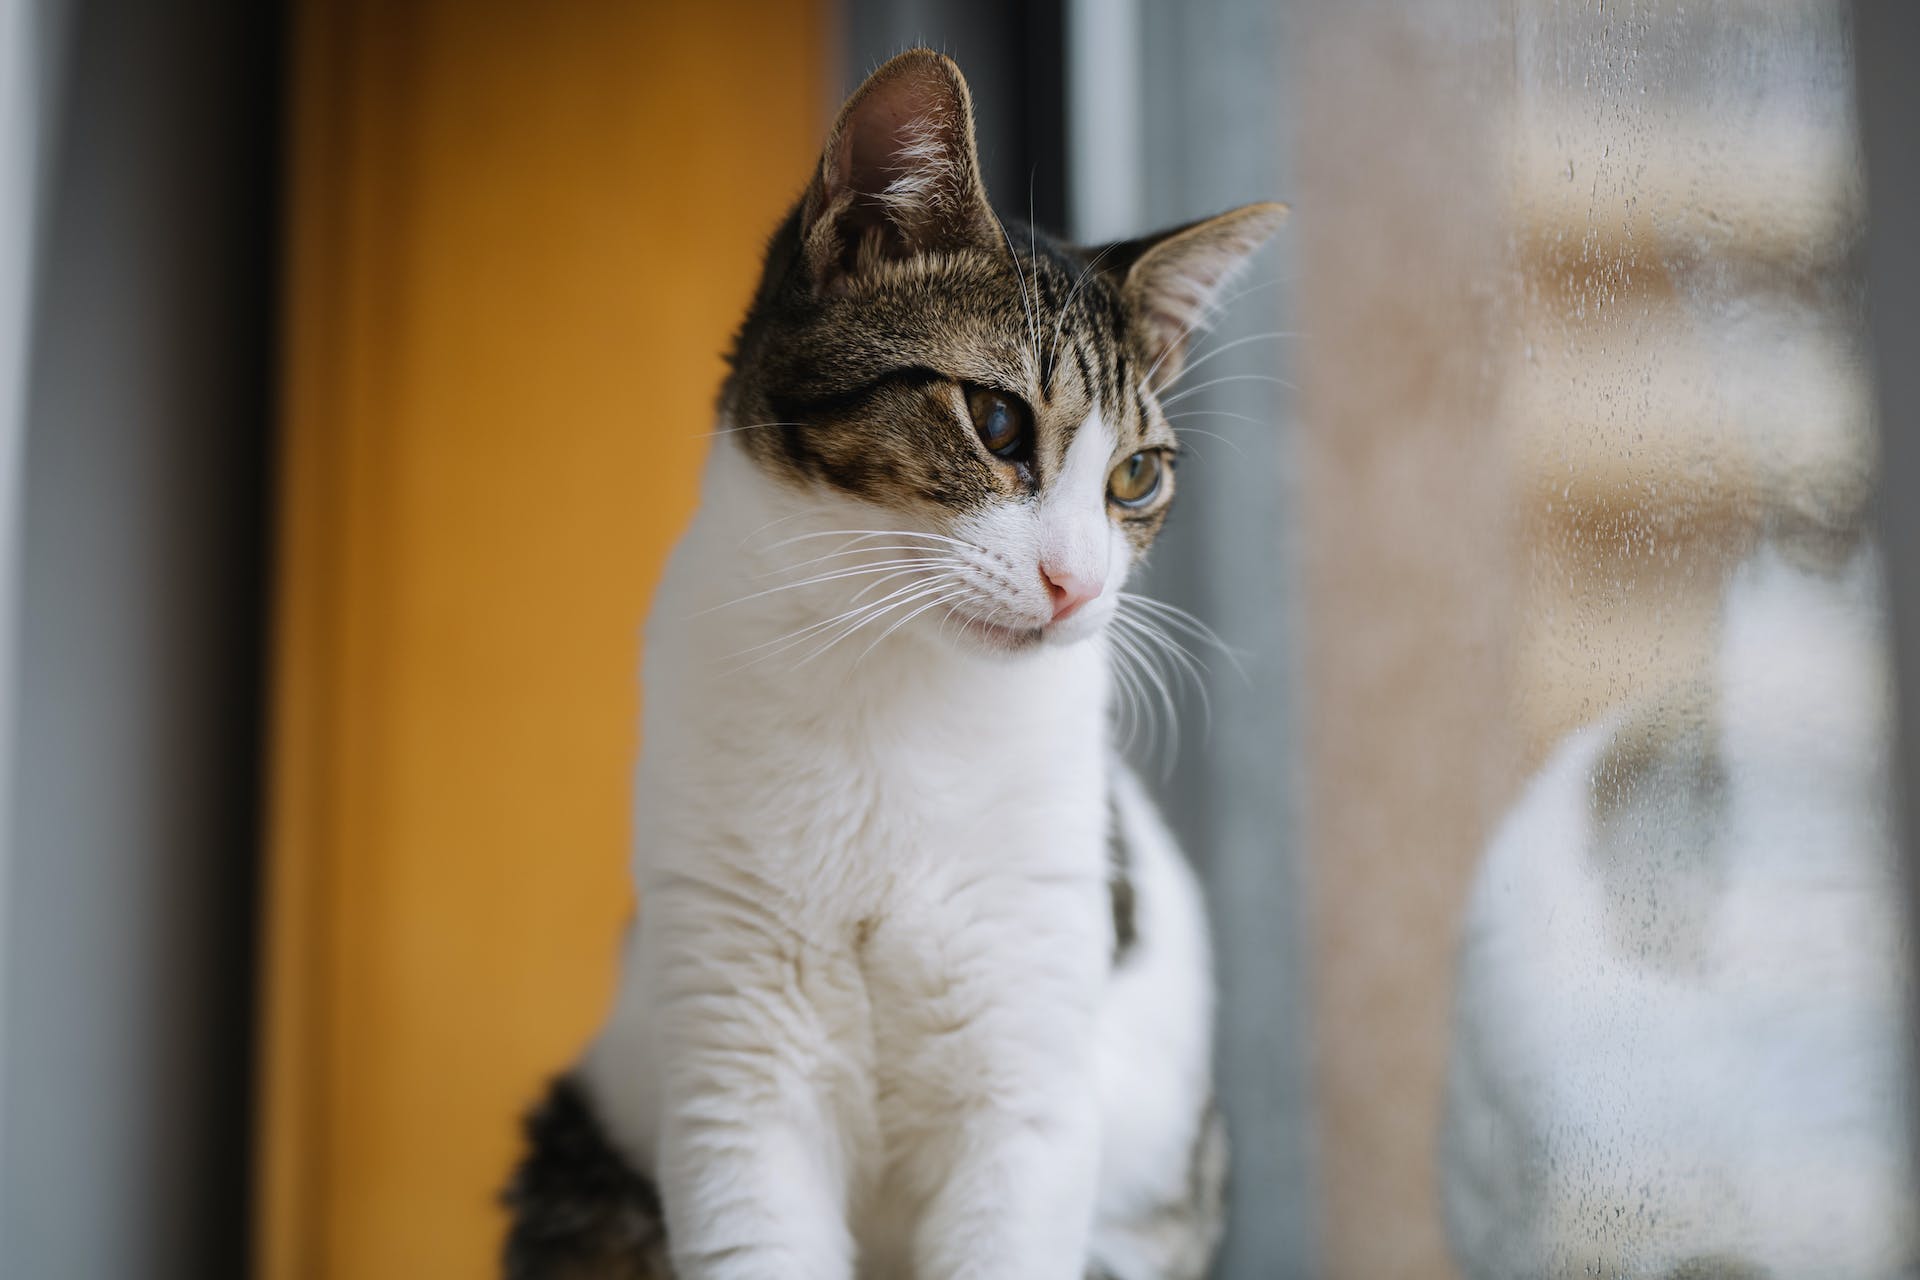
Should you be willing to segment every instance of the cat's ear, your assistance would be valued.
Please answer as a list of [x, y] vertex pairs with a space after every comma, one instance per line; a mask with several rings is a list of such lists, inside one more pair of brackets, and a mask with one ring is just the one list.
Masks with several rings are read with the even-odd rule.
[[924, 48], [897, 55], [873, 73], [847, 101], [828, 139], [817, 174], [803, 202], [801, 224], [803, 252], [817, 288], [827, 291], [879, 260], [967, 246], [995, 247], [999, 234], [979, 176], [970, 94], [959, 69], [949, 58]]
[[1243, 206], [1215, 216], [1154, 235], [1094, 250], [1102, 269], [1120, 280], [1123, 298], [1148, 348], [1153, 389], [1161, 390], [1178, 378], [1194, 337], [1208, 326], [1228, 286], [1280, 226], [1289, 211], [1285, 204], [1262, 202]]

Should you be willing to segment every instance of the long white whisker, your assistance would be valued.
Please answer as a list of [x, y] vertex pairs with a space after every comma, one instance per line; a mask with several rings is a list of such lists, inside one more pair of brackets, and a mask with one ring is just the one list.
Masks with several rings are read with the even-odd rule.
[[1239, 443], [1221, 434], [1200, 429], [1187, 427], [1178, 429], [1183, 450], [1192, 447], [1186, 443], [1189, 437], [1200, 436], [1219, 441], [1234, 450], [1236, 454], [1244, 458], [1245, 454]]
[[860, 547], [839, 550], [788, 565], [781, 565], [763, 571], [755, 576], [759, 578], [766, 578], [851, 556], [881, 552], [910, 552], [917, 556], [930, 556], [941, 554], [938, 548], [925, 546], [886, 544], [868, 544]]
[[912, 573], [923, 579], [930, 580], [935, 576], [946, 577], [952, 576], [950, 572], [935, 574], [925, 573], [918, 569], [903, 569], [864, 585], [853, 597], [854, 601], [861, 601], [873, 592], [882, 588], [885, 583], [904, 574]]
[[706, 438], [771, 428], [804, 428], [809, 424], [794, 422], [765, 422], [763, 423], [745, 424], [716, 429], [705, 433], [700, 433], [702, 437]]
[[1291, 390], [1297, 390], [1291, 382], [1270, 375], [1249, 373], [1225, 375], [1208, 380], [1189, 388], [1185, 388], [1161, 399], [1162, 406], [1171, 405], [1186, 397], [1215, 386], [1233, 382], [1258, 381], [1270, 383]]
[[1177, 678], [1183, 674], [1192, 684], [1203, 708], [1203, 733], [1210, 733], [1212, 717], [1210, 699], [1204, 673], [1204, 666], [1197, 657], [1163, 630], [1140, 616], [1122, 618], [1117, 613], [1114, 619], [1132, 629], [1146, 649], [1167, 661], [1170, 676]]
[[932, 592], [921, 592], [861, 618], [829, 638], [794, 666], [792, 670], [797, 671], [843, 643], [858, 633], [882, 622], [887, 616], [905, 608], [912, 611], [903, 617], [915, 616], [920, 611], [916, 606], [938, 594], [938, 589]]
[[888, 611], [912, 604], [949, 589], [951, 584], [941, 580], [930, 582], [920, 580], [901, 589], [905, 594], [896, 600], [891, 596], [829, 638], [794, 666], [794, 671], [806, 666], [854, 634], [875, 622]]
[[743, 548], [754, 538], [765, 532], [778, 526], [806, 516], [809, 512], [803, 510], [789, 513], [785, 516], [779, 517], [760, 526], [741, 539], [739, 545]]
[[772, 648], [772, 652], [752, 661], [757, 662], [777, 654], [813, 635], [844, 623], [870, 609], [880, 609], [926, 584], [923, 578], [904, 585], [878, 600], [854, 605], [835, 616], [808, 624], [784, 635], [752, 646], [729, 656], [737, 658]]
[[[1035, 265], [1034, 295], [1038, 296], [1037, 237], [1037, 226], [1034, 214], [1034, 182], [1037, 172], [1037, 165], [1030, 169], [1029, 190], [1029, 217], [1028, 221], [1030, 237], [1029, 263]], [[1037, 366], [1040, 358], [1036, 322], [1033, 343], [1033, 354]], [[1035, 376], [1039, 376], [1043, 371], [1036, 367]]]
[[975, 543], [941, 534], [912, 530], [890, 529], [879, 530], [835, 529], [818, 531], [797, 535], [770, 545], [766, 550], [778, 549], [798, 542], [825, 537], [849, 537], [849, 546], [857, 545], [863, 539], [875, 537], [901, 537], [929, 539], [983, 553], [986, 549]]
[[1024, 273], [1018, 261], [1017, 255], [1003, 221], [996, 218], [1009, 252], [1010, 259], [1015, 270], [1020, 286], [1030, 339], [1031, 354], [1036, 364], [1039, 358], [1037, 324]]
[[1105, 246], [1083, 269], [1075, 285], [1058, 313], [1046, 364], [1042, 370], [1043, 377], [1054, 367], [1065, 320], [1073, 302], [1101, 260], [1116, 247], [1117, 242]]
[[1132, 672], [1128, 649], [1118, 643], [1113, 633], [1109, 633], [1106, 638], [1113, 661], [1113, 670], [1126, 699], [1124, 707], [1127, 717], [1127, 733], [1122, 750], [1130, 749], [1140, 724], [1139, 697], [1138, 683]]
[[1245, 287], [1203, 309], [1200, 314], [1181, 331], [1149, 369], [1144, 379], [1151, 386], [1153, 376], [1167, 359], [1180, 349], [1188, 337], [1198, 328], [1205, 326], [1224, 313], [1232, 303], [1262, 289], [1274, 287], [1287, 282], [1287, 277], [1278, 277], [1272, 280]]
[[1241, 663], [1239, 651], [1226, 643], [1213, 628], [1189, 612], [1158, 598], [1134, 593], [1120, 592], [1118, 596], [1121, 605], [1148, 611], [1160, 617], [1167, 623], [1178, 628], [1197, 641], [1211, 647], [1225, 657], [1242, 679], [1251, 683], [1250, 678]]
[[872, 565], [844, 568], [773, 586], [714, 605], [688, 616], [695, 618], [775, 594], [849, 578], [864, 576], [890, 571], [903, 572], [922, 567], [935, 567], [951, 563], [948, 557], [940, 556], [906, 560], [891, 560]]
[[1165, 714], [1166, 738], [1161, 742], [1163, 762], [1163, 776], [1170, 776], [1173, 764], [1179, 753], [1179, 731], [1177, 706], [1170, 690], [1158, 667], [1150, 659], [1137, 640], [1130, 638], [1122, 629], [1109, 633], [1133, 654], [1138, 673], [1144, 678]]
[[949, 584], [947, 591], [921, 604], [891, 624], [874, 639], [855, 661], [856, 666], [876, 647], [897, 631], [931, 609], [969, 594], [969, 589], [962, 584]]
[[1185, 364], [1182, 370], [1182, 377], [1190, 375], [1195, 368], [1220, 355], [1237, 348], [1257, 342], [1303, 336], [1296, 331], [1269, 331], [1263, 333], [1246, 336], [1225, 343]]
[[[1274, 427], [1273, 421], [1254, 417], [1250, 415], [1218, 409], [1203, 408], [1183, 410], [1179, 412], [1163, 415], [1170, 421], [1175, 421], [1196, 416], [1223, 416], [1264, 428]], [[1181, 428], [1183, 434], [1189, 429]]]
[[1139, 708], [1140, 693], [1137, 681], [1129, 668], [1126, 652], [1112, 643], [1109, 636], [1109, 651], [1113, 658], [1112, 669], [1116, 679], [1116, 686], [1121, 694], [1120, 717], [1124, 722], [1125, 734], [1120, 746], [1122, 753], [1130, 750], [1140, 727], [1141, 715]]

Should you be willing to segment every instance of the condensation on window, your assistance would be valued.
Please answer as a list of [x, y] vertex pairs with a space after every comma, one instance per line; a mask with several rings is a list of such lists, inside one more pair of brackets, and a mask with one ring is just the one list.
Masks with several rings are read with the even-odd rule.
[[1865, 206], [1847, 7], [1835, 0], [1423, 0], [1422, 5], [1318, 5], [1301, 27], [1297, 69], [1299, 400], [1305, 882], [1311, 893], [1315, 1142], [1322, 1274], [1363, 1277], [1886, 1277], [1918, 1274], [1906, 930], [1891, 821], [1889, 624], [1873, 527], [1877, 466], [1860, 263]]
[[1618, 1276], [1892, 1277], [1919, 1265], [1907, 1085], [1908, 970], [1890, 802], [1891, 689], [1880, 568], [1871, 532], [1876, 452], [1857, 261], [1865, 210], [1845, 7], [1831, 2], [1588, 3], [1518, 0], [1511, 16], [1511, 110], [1502, 115], [1504, 307], [1493, 380], [1511, 504], [1513, 595], [1509, 701], [1521, 781], [1492, 823], [1461, 908], [1437, 1171], [1452, 1260], [1469, 1277]]

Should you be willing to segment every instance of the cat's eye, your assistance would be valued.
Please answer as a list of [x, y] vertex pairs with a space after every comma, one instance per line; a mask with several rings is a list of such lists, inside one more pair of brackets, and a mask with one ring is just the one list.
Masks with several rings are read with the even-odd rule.
[[1027, 405], [1017, 397], [985, 387], [967, 387], [966, 397], [970, 415], [982, 444], [997, 456], [1010, 461], [1017, 461], [1030, 456], [1033, 441], [1031, 413]]
[[1158, 450], [1147, 450], [1133, 454], [1123, 461], [1112, 471], [1109, 481], [1109, 493], [1113, 501], [1120, 506], [1137, 508], [1149, 505], [1161, 488], [1164, 466], [1163, 456]]

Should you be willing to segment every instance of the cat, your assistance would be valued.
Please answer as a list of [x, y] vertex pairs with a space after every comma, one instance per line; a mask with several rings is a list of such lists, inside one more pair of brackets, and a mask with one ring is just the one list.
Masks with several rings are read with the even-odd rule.
[[1620, 711], [1568, 737], [1524, 792], [1492, 840], [1470, 896], [1459, 962], [1442, 1174], [1450, 1237], [1470, 1280], [1574, 1276], [1823, 1277], [1878, 1280], [1920, 1269], [1920, 1231], [1910, 1150], [1909, 959], [1891, 811], [1892, 690], [1878, 554], [1859, 526], [1796, 528], [1789, 523], [1761, 542], [1729, 578], [1717, 651], [1704, 678]]
[[1082, 250], [995, 218], [979, 176], [968, 86], [950, 59], [915, 49], [884, 64], [844, 104], [809, 187], [770, 242], [760, 285], [737, 336], [697, 515], [672, 556], [648, 621], [634, 863], [641, 903], [610, 1022], [527, 1122], [529, 1149], [509, 1188], [508, 1276], [704, 1280], [1079, 1280], [1188, 1280], [1205, 1274], [1222, 1229], [1225, 1134], [1210, 1097], [1211, 981], [1206, 919], [1193, 874], [1112, 742], [1113, 655], [1157, 608], [1121, 591], [1168, 516], [1178, 443], [1159, 401], [1230, 282], [1281, 223], [1284, 206], [1258, 203], [1139, 240]]

